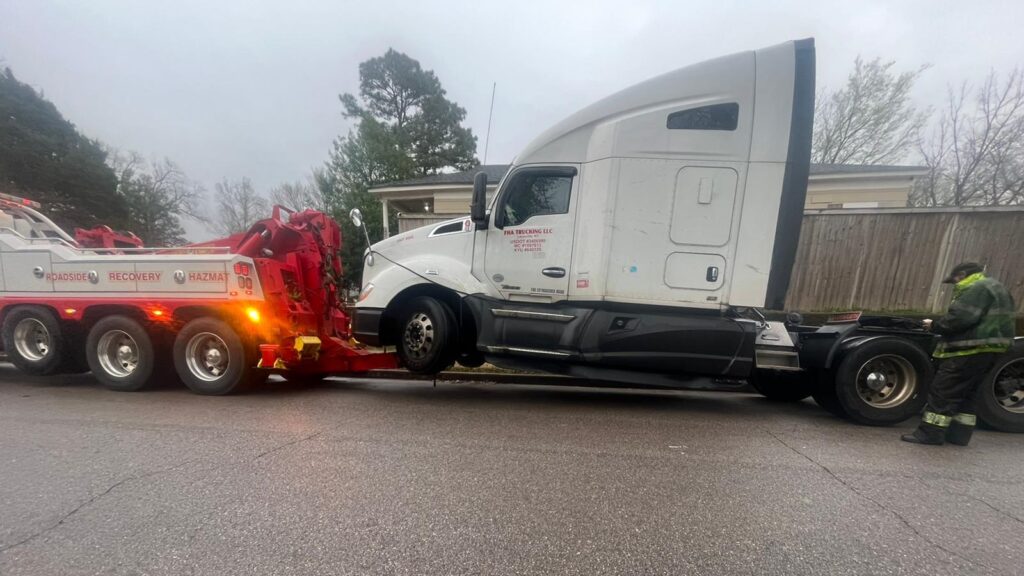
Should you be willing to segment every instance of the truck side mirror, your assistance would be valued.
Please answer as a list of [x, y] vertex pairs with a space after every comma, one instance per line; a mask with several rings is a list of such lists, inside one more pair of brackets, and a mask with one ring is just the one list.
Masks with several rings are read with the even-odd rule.
[[351, 220], [354, 226], [358, 228], [362, 227], [363, 221], [361, 211], [357, 208], [353, 208], [349, 214]]
[[476, 229], [488, 229], [488, 223], [486, 211], [487, 203], [486, 195], [488, 178], [486, 173], [482, 172], [478, 172], [475, 176], [472, 200], [471, 205], [471, 219]]

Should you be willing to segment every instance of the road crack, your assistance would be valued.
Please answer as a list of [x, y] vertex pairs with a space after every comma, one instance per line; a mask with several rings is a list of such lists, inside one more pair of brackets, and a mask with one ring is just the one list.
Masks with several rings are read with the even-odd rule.
[[325, 432], [319, 431], [310, 434], [301, 438], [283, 443], [270, 448], [258, 454], [249, 461], [254, 461], [259, 460], [271, 454], [298, 444], [309, 441], [320, 436]]
[[998, 573], [996, 569], [981, 562], [969, 559], [933, 540], [921, 532], [902, 515], [895, 510], [890, 508], [868, 495], [860, 491], [853, 485], [845, 480], [828, 467], [786, 442], [779, 436], [770, 430], [764, 429], [766, 433], [786, 448], [805, 459], [828, 474], [833, 479], [853, 494], [869, 502], [878, 508], [894, 517], [916, 536], [928, 544], [946, 553], [971, 565], [983, 567], [993, 572]]
[[975, 501], [987, 507], [998, 514], [1018, 523], [1024, 524], [1024, 520], [1011, 513], [1004, 510], [979, 497], [974, 496], [965, 492], [951, 490], [942, 486], [934, 486], [926, 482], [921, 477], [915, 477], [921, 484], [932, 490], [938, 490], [954, 496], [967, 498]]
[[36, 539], [59, 527], [80, 511], [105, 497], [118, 488], [130, 482], [141, 480], [176, 470], [195, 461], [190, 459], [173, 466], [138, 475], [125, 477], [115, 482], [101, 492], [85, 500], [68, 512], [62, 515], [57, 521], [42, 529], [18, 541], [0, 548], [0, 553], [6, 552]]
[[[197, 460], [190, 459], [175, 465], [142, 474], [125, 477], [113, 483], [104, 490], [85, 500], [63, 515], [56, 521], [16, 542], [0, 547], [0, 553], [4, 553], [35, 540], [40, 537], [60, 527], [79, 512], [84, 509], [107, 496], [126, 484], [175, 471]], [[321, 436], [325, 431], [318, 431], [297, 439], [275, 445], [258, 453], [246, 461], [253, 463], [277, 452]], [[198, 472], [208, 472], [222, 467], [227, 464], [220, 464]]]

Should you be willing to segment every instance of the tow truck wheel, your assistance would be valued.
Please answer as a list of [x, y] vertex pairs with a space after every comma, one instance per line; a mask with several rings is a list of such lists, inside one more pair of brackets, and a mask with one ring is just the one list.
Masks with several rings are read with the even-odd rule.
[[109, 389], [120, 391], [137, 391], [143, 389], [150, 381], [155, 367], [155, 351], [150, 336], [142, 326], [135, 320], [126, 316], [115, 315], [104, 318], [97, 322], [89, 332], [85, 345], [86, 359], [94, 376]]
[[214, 317], [202, 317], [189, 321], [176, 336], [173, 348], [173, 356], [175, 369], [182, 381], [195, 393], [205, 395], [223, 395], [241, 391], [257, 382], [261, 376], [265, 379], [265, 372], [256, 369], [254, 360], [237, 333], [228, 323]]
[[979, 390], [976, 399], [977, 418], [988, 427], [1006, 432], [1024, 433], [1024, 343], [1020, 343], [1015, 349], [1000, 357], [993, 369], [988, 374]]
[[769, 400], [780, 402], [797, 402], [809, 397], [812, 393], [815, 382], [813, 373], [807, 372], [789, 372], [774, 370], [756, 370], [750, 379], [751, 384], [755, 389]]
[[845, 415], [859, 423], [870, 425], [889, 425], [901, 422], [920, 413], [926, 401], [927, 388], [932, 379], [933, 371], [929, 357], [921, 348], [905, 340], [894, 338], [880, 338], [866, 342], [850, 351], [836, 369], [834, 382], [836, 398]]
[[60, 324], [49, 309], [39, 306], [20, 306], [10, 311], [5, 317], [1, 328], [3, 345], [10, 361], [21, 371], [31, 375], [51, 375], [60, 371], [67, 351]]
[[397, 354], [406, 368], [412, 372], [424, 374], [435, 374], [451, 365], [456, 354], [457, 337], [454, 316], [448, 306], [431, 297], [418, 297], [413, 299], [405, 306], [399, 322], [399, 341], [397, 347]]

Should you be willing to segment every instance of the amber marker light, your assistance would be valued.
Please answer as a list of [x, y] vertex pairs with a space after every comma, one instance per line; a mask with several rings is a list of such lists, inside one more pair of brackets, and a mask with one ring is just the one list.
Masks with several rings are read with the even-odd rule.
[[260, 323], [260, 315], [259, 310], [253, 307], [247, 307], [246, 310], [246, 314], [250, 320], [254, 323]]

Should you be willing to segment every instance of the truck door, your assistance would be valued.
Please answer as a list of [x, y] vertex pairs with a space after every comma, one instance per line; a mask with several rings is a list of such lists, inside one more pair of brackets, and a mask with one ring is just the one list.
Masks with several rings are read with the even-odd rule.
[[532, 302], [551, 302], [565, 299], [568, 287], [570, 262], [572, 256], [576, 198], [578, 187], [577, 167], [564, 166], [529, 166], [517, 168], [506, 178], [491, 211], [493, 221], [487, 232], [485, 268], [487, 279], [505, 299]]

